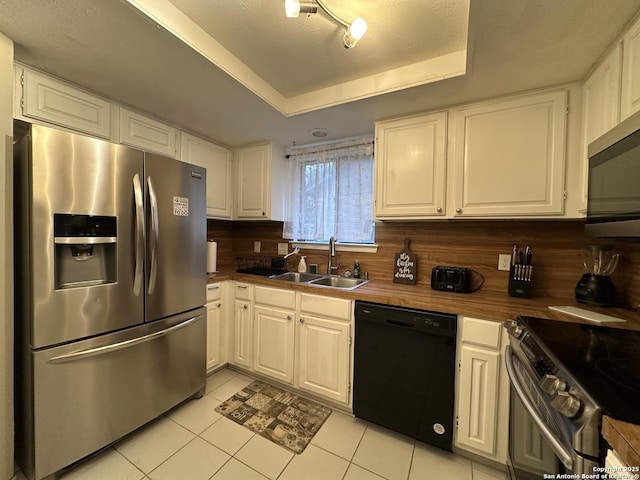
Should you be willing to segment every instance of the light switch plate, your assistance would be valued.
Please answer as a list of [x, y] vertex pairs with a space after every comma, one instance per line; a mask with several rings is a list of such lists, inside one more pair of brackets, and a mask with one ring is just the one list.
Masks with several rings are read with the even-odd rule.
[[288, 252], [288, 243], [278, 243], [278, 255], [286, 255]]
[[498, 270], [503, 271], [508, 271], [510, 270], [511, 262], [511, 255], [505, 254], [499, 254], [498, 269]]
[[260, 253], [261, 249], [261, 242], [259, 241], [254, 241], [254, 253]]

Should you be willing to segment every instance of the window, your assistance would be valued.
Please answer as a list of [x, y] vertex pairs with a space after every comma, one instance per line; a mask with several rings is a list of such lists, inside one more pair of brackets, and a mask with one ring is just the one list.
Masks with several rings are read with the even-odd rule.
[[361, 243], [374, 243], [373, 200], [373, 140], [369, 138], [293, 150], [289, 156], [289, 189], [287, 193], [286, 214], [283, 237], [297, 241], [327, 241], [333, 236], [338, 242]]

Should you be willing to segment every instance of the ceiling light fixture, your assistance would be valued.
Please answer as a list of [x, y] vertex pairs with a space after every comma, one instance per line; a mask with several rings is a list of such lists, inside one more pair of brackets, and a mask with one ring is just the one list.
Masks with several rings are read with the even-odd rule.
[[292, 18], [297, 18], [300, 13], [313, 14], [317, 13], [319, 7], [332, 19], [339, 24], [346, 28], [343, 38], [345, 48], [353, 48], [367, 31], [367, 22], [359, 16], [351, 23], [346, 22], [336, 15], [324, 5], [323, 0], [285, 0], [285, 12], [287, 17]]

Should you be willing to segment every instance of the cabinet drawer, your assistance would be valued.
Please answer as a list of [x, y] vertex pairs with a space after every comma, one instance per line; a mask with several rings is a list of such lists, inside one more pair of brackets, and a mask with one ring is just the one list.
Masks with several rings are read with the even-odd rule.
[[206, 291], [206, 301], [208, 302], [220, 300], [221, 296], [221, 285], [218, 283], [213, 283], [211, 284], [207, 284]]
[[503, 323], [467, 317], [463, 317], [462, 336], [462, 342], [479, 345], [494, 349], [500, 349], [502, 324]]
[[250, 284], [240, 283], [236, 283], [235, 286], [235, 298], [238, 299], [251, 300], [251, 286]]
[[295, 309], [295, 292], [291, 290], [278, 289], [260, 286], [256, 286], [254, 294], [255, 303], [258, 304], [275, 306], [288, 309], [290, 310]]
[[323, 296], [308, 294], [301, 294], [301, 311], [305, 313], [309, 313], [318, 315], [322, 317], [332, 317], [347, 321], [350, 321], [353, 308], [350, 300], [332, 298]]

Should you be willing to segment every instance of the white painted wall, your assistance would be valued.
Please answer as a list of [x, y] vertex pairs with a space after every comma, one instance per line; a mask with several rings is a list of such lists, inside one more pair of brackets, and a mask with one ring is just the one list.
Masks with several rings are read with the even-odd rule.
[[13, 41], [0, 33], [0, 216], [1, 220], [0, 225], [0, 480], [6, 480], [12, 478], [14, 471], [14, 427], [13, 404], [13, 212], [13, 182], [12, 149], [13, 123], [12, 117], [13, 85]]

